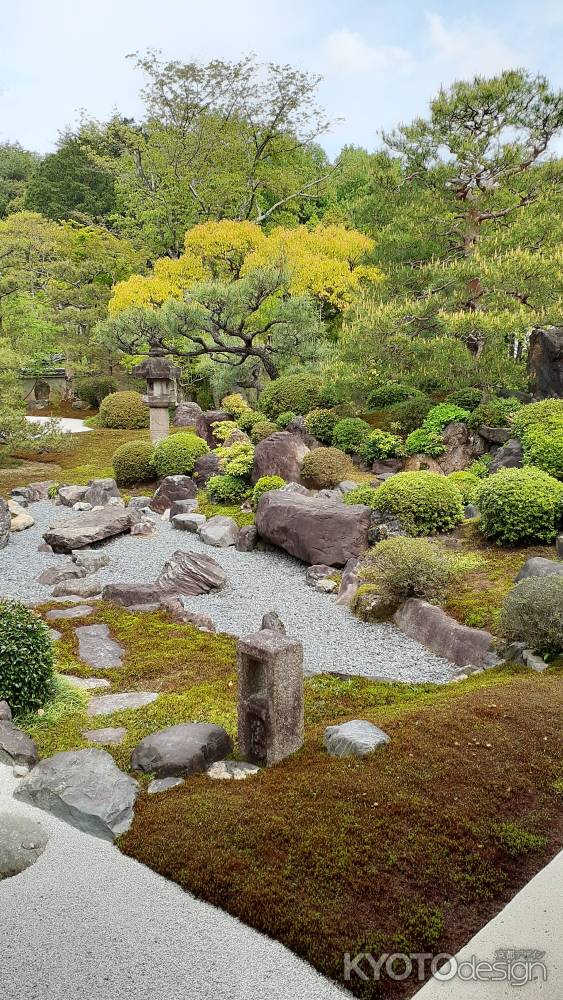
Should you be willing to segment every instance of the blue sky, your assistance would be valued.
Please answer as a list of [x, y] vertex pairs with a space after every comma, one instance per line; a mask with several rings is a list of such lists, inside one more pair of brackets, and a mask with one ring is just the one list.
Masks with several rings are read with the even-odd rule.
[[331, 155], [347, 142], [374, 148], [378, 143], [378, 131], [421, 114], [438, 86], [477, 73], [492, 74], [510, 66], [523, 66], [548, 76], [554, 86], [563, 86], [563, 0], [476, 0], [462, 13], [460, 4], [449, 0], [395, 0], [383, 3], [372, 0], [154, 0], [99, 0], [88, 4], [73, 0], [30, 0], [20, 3], [1, 0], [0, 69], [0, 141], [14, 140], [45, 153], [54, 147], [58, 131], [77, 120], [81, 108], [102, 119], [115, 108], [133, 117], [142, 111], [138, 95], [141, 80], [125, 54], [150, 47], [160, 48], [166, 56], [183, 59], [235, 58], [252, 50], [262, 59], [288, 63], [324, 75], [319, 97], [332, 119], [343, 119], [323, 142]]

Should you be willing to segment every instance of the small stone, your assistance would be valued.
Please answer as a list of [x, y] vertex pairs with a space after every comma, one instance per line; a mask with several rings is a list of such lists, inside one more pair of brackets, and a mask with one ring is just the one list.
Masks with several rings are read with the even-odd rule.
[[87, 570], [83, 567], [75, 565], [71, 563], [67, 563], [61, 566], [50, 567], [42, 572], [38, 578], [38, 583], [47, 586], [54, 586], [69, 580], [76, 580], [84, 578], [87, 574]]
[[0, 761], [11, 765], [20, 764], [32, 767], [37, 763], [38, 757], [36, 745], [30, 737], [8, 720], [0, 722]]
[[88, 579], [81, 579], [79, 580], [69, 580], [61, 582], [54, 587], [52, 593], [54, 597], [69, 597], [87, 598], [95, 596], [101, 593], [102, 585], [99, 581]]
[[273, 611], [264, 614], [262, 619], [261, 630], [272, 631], [278, 632], [282, 634], [286, 634], [286, 628], [283, 622], [277, 613], [278, 612]]
[[198, 534], [204, 543], [217, 547], [227, 547], [235, 544], [238, 538], [239, 530], [237, 523], [233, 518], [226, 516], [218, 515], [211, 518], [204, 524], [199, 527]]
[[29, 774], [30, 770], [27, 765], [19, 764], [15, 764], [13, 768], [13, 776], [16, 778], [24, 778]]
[[240, 529], [235, 546], [236, 550], [242, 552], [248, 552], [255, 549], [258, 541], [258, 533], [256, 527], [253, 525], [246, 525]]
[[115, 712], [140, 708], [152, 703], [158, 698], [158, 693], [140, 692], [131, 692], [127, 693], [111, 694], [92, 698], [87, 709], [87, 715], [91, 717], [93, 716], [111, 714]]
[[323, 579], [318, 581], [315, 586], [316, 591], [317, 590], [328, 594], [333, 592], [337, 589], [338, 585], [334, 580], [327, 579]]
[[6, 721], [11, 722], [12, 718], [12, 713], [10, 708], [8, 704], [4, 699], [0, 703], [0, 721]]
[[337, 488], [344, 495], [349, 492], [353, 490], [358, 486], [357, 482], [350, 480], [346, 480], [339, 483]]
[[534, 653], [533, 650], [525, 649], [522, 654], [525, 665], [537, 672], [542, 672], [546, 670], [548, 665], [542, 658]]
[[37, 550], [38, 552], [43, 553], [47, 553], [52, 554], [53, 550], [51, 546], [44, 542], [43, 542], [38, 545]]
[[101, 745], [118, 745], [122, 743], [127, 733], [127, 729], [123, 727], [109, 728], [103, 728], [91, 730], [82, 730], [83, 737], [89, 741]]
[[368, 721], [362, 720], [354, 720], [342, 724], [327, 727], [324, 734], [323, 743], [329, 755], [338, 757], [357, 756], [365, 756], [390, 741], [389, 735]]
[[207, 770], [207, 776], [215, 780], [243, 780], [257, 773], [261, 770], [258, 766], [249, 763], [229, 760], [224, 760], [213, 763]]
[[48, 631], [50, 637], [52, 641], [57, 641], [62, 637], [62, 633], [59, 631], [55, 629], [50, 628]]
[[194, 498], [190, 499], [181, 499], [172, 501], [170, 508], [170, 517], [171, 519], [176, 516], [182, 514], [189, 514], [194, 512], [197, 507], [197, 499]]
[[156, 525], [150, 518], [145, 518], [132, 526], [130, 534], [133, 536], [148, 537], [154, 534], [156, 530]]
[[556, 539], [556, 554], [559, 559], [563, 559], [563, 534], [559, 534]]
[[81, 605], [79, 606], [62, 609], [54, 609], [46, 613], [45, 617], [47, 621], [77, 619], [87, 617], [93, 613], [93, 607], [86, 605]]
[[9, 812], [1, 812], [0, 817], [0, 881], [17, 875], [33, 865], [44, 851], [48, 841], [47, 835], [39, 823], [32, 819], [25, 816], [15, 815]]
[[178, 530], [188, 531], [194, 533], [198, 532], [199, 528], [206, 523], [207, 519], [205, 515], [195, 513], [191, 512], [192, 513], [179, 513], [171, 517], [171, 523], [172, 527]]
[[143, 510], [149, 507], [153, 496], [146, 496], [137, 496], [131, 497], [129, 501], [127, 506], [134, 509], [139, 510]]
[[465, 506], [464, 511], [464, 517], [466, 520], [475, 518], [479, 516], [479, 511], [475, 504], [470, 503]]
[[159, 778], [152, 780], [147, 789], [148, 794], [156, 794], [184, 784], [184, 779], [179, 777], [168, 777], [166, 778]]
[[61, 675], [70, 683], [74, 686], [82, 690], [93, 690], [103, 688], [109, 688], [111, 685], [108, 680], [100, 678], [83, 678], [72, 675]]
[[334, 567], [323, 564], [313, 564], [306, 570], [305, 579], [308, 586], [315, 587], [319, 581], [323, 580], [332, 575], [336, 572]]
[[79, 512], [84, 512], [92, 510], [92, 505], [84, 501], [79, 501], [74, 504], [73, 505], [72, 509]]
[[10, 531], [17, 532], [25, 530], [31, 527], [35, 524], [34, 518], [25, 510], [23, 506], [12, 499], [8, 499], [7, 503], [11, 518], [10, 527]]
[[110, 559], [109, 555], [86, 550], [78, 550], [71, 553], [72, 559], [77, 566], [82, 567], [89, 573], [93, 573], [102, 568], [110, 564]]

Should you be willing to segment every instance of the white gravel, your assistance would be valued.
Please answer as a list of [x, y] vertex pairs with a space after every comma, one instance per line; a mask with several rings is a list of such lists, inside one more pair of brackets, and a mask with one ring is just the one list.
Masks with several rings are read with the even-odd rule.
[[[166, 559], [177, 549], [203, 552], [217, 560], [227, 572], [227, 583], [223, 590], [185, 600], [186, 606], [211, 616], [218, 630], [241, 636], [259, 629], [263, 613], [276, 610], [285, 624], [288, 632], [304, 643], [306, 669], [313, 672], [336, 671], [410, 682], [443, 682], [450, 679], [455, 668], [447, 661], [433, 654], [390, 624], [366, 624], [355, 618], [347, 609], [337, 605], [334, 598], [318, 592], [305, 584], [305, 565], [278, 550], [240, 553], [233, 548], [221, 549], [203, 544], [197, 535], [176, 530], [156, 516], [158, 533], [147, 538], [124, 535], [105, 544], [103, 549], [111, 558], [110, 565], [100, 570], [93, 578], [102, 582], [150, 582], [158, 575]], [[70, 557], [36, 552], [43, 533], [52, 523], [72, 516], [72, 511], [47, 501], [31, 505], [28, 510], [36, 520], [35, 527], [13, 535], [7, 548], [0, 551], [0, 595], [31, 602], [50, 599], [51, 588], [37, 584], [37, 578], [44, 569], [61, 563]]]
[[86, 425], [84, 420], [77, 418], [58, 417], [54, 418], [46, 416], [27, 416], [26, 419], [31, 423], [39, 425], [45, 425], [55, 421], [57, 428], [66, 433], [79, 433], [91, 431], [91, 428]]
[[10, 767], [0, 764], [0, 811], [34, 817], [49, 835], [48, 847], [35, 864], [19, 875], [0, 882], [0, 1000], [196, 1000], [340, 1000], [347, 995], [278, 943], [262, 935], [222, 911], [200, 901], [132, 859], [125, 857], [112, 844], [89, 836], [48, 814], [11, 798], [15, 780]]

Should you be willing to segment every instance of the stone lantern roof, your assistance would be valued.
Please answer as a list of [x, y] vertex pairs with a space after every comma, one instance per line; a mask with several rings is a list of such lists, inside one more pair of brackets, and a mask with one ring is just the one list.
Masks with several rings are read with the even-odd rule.
[[144, 378], [148, 381], [167, 379], [176, 381], [180, 375], [180, 369], [174, 365], [163, 355], [158, 355], [152, 354], [138, 365], [134, 367], [132, 371], [135, 376]]

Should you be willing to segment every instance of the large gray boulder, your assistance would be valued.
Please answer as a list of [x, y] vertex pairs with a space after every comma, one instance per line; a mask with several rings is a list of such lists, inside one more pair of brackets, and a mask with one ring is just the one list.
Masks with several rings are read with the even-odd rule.
[[41, 761], [28, 776], [21, 781], [14, 792], [15, 797], [53, 814], [78, 829], [103, 839], [111, 840], [129, 830], [133, 817], [133, 808], [138, 792], [138, 785], [135, 780], [119, 770], [110, 754], [100, 749], [92, 748], [85, 750], [62, 752]]
[[12, 877], [22, 872], [34, 864], [45, 849], [48, 841], [47, 835], [39, 823], [30, 817], [15, 815], [5, 812], [0, 812], [0, 881], [6, 878]]
[[83, 501], [88, 488], [89, 487], [84, 486], [70, 485], [60, 487], [57, 494], [61, 504], [68, 507], [72, 508], [75, 503]]
[[153, 497], [150, 502], [150, 508], [154, 511], [162, 514], [169, 509], [174, 501], [193, 499], [197, 496], [197, 485], [191, 477], [184, 475], [172, 475], [162, 479]]
[[449, 616], [441, 608], [416, 598], [411, 598], [400, 607], [393, 617], [393, 621], [401, 630], [439, 655], [462, 667], [470, 664], [478, 667], [490, 665], [491, 660], [493, 637], [486, 631], [462, 625]]
[[199, 536], [206, 544], [218, 547], [228, 547], [236, 544], [239, 533], [239, 529], [235, 520], [229, 516], [216, 515], [207, 520], [199, 526], [198, 531]]
[[195, 402], [185, 402], [179, 404], [174, 412], [173, 419], [173, 426], [178, 427], [194, 428], [199, 434], [198, 427], [201, 427], [201, 422], [203, 418], [203, 409]]
[[488, 471], [493, 474], [503, 468], [520, 468], [523, 464], [523, 451], [522, 446], [519, 440], [515, 438], [511, 438], [496, 451]]
[[262, 476], [280, 475], [286, 481], [299, 481], [303, 460], [310, 450], [300, 436], [294, 435], [286, 431], [274, 433], [256, 445], [253, 465], [252, 482], [256, 483]]
[[324, 734], [323, 743], [329, 755], [338, 757], [359, 756], [365, 756], [390, 741], [389, 735], [368, 721], [362, 720], [353, 720], [345, 723], [327, 727]]
[[11, 764], [21, 764], [31, 768], [37, 763], [38, 755], [35, 743], [28, 735], [19, 729], [11, 721], [7, 720], [0, 721], [0, 762]]
[[119, 491], [115, 480], [111, 478], [100, 478], [91, 480], [82, 499], [93, 506], [103, 506], [107, 505], [112, 497], [119, 497]]
[[516, 578], [516, 583], [529, 577], [563, 576], [563, 562], [541, 557], [532, 557], [526, 561]]
[[528, 344], [528, 367], [530, 390], [536, 398], [563, 397], [563, 326], [551, 326], [543, 329], [538, 327], [533, 330]]
[[223, 728], [212, 724], [184, 723], [157, 732], [144, 738], [133, 751], [131, 765], [133, 770], [153, 773], [159, 778], [172, 777], [205, 771], [209, 765], [229, 755], [233, 748], [231, 739]]
[[10, 539], [11, 523], [11, 514], [6, 501], [2, 498], [0, 498], [0, 550], [6, 547]]
[[99, 510], [94, 510], [55, 525], [43, 535], [44, 541], [51, 546], [55, 553], [70, 553], [74, 550], [84, 548], [98, 542], [130, 531], [131, 527], [141, 519], [138, 511], [123, 508], [119, 506], [109, 505]]
[[220, 565], [212, 558], [203, 554], [178, 550], [167, 561], [157, 579], [156, 584], [162, 594], [178, 594], [188, 596], [194, 596], [206, 593], [213, 589], [219, 589], [226, 583], [226, 574]]
[[371, 510], [363, 505], [346, 505], [339, 501], [330, 501], [280, 490], [266, 493], [260, 499], [256, 514], [256, 526], [261, 539], [278, 546], [294, 556], [310, 564], [322, 563], [331, 566], [343, 566], [351, 557], [361, 555], [368, 546], [368, 534], [370, 526]]

